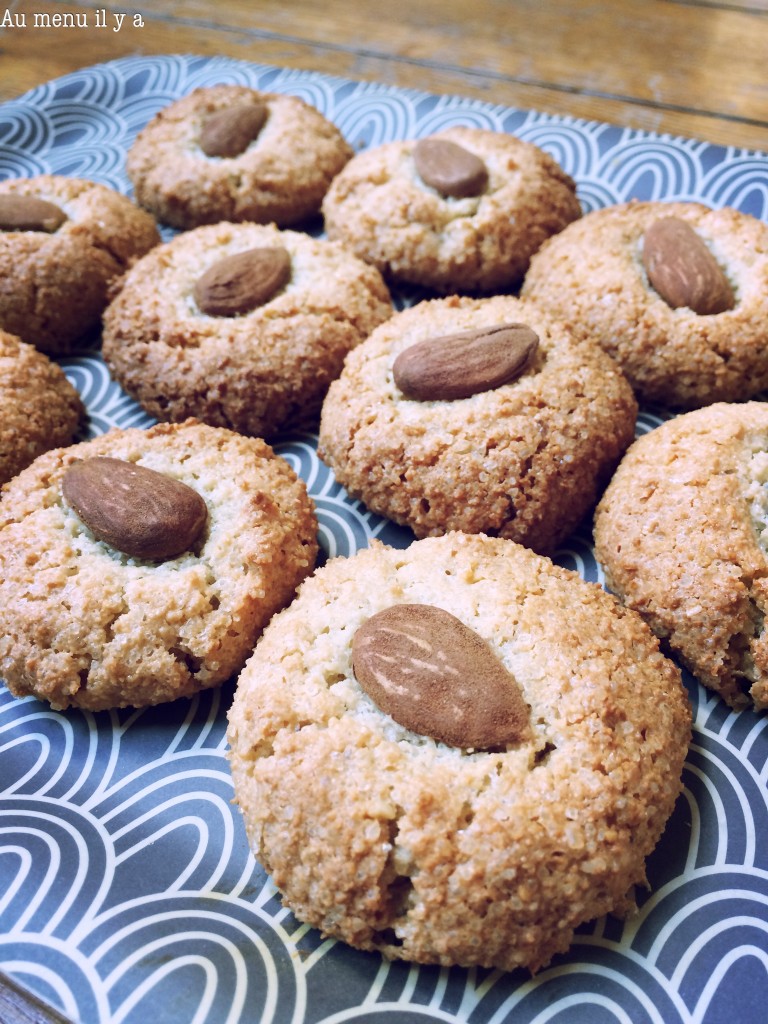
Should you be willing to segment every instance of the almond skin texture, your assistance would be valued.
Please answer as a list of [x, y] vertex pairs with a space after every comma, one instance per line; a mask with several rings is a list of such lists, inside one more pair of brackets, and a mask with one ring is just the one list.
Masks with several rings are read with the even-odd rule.
[[225, 257], [213, 264], [196, 282], [193, 291], [195, 301], [202, 312], [212, 316], [232, 317], [245, 314], [269, 301], [289, 281], [291, 274], [291, 260], [287, 251], [280, 247], [266, 247], [251, 249]]
[[413, 156], [418, 174], [424, 183], [436, 189], [443, 197], [463, 198], [480, 195], [486, 190], [488, 183], [488, 172], [485, 163], [475, 154], [456, 143], [449, 140], [429, 137], [421, 140], [414, 146]]
[[425, 339], [401, 351], [393, 365], [393, 376], [398, 387], [406, 397], [421, 401], [462, 399], [478, 393], [492, 390], [516, 380], [530, 364], [538, 348], [538, 336], [529, 326], [519, 323], [506, 323], [495, 326], [467, 330], [454, 334]]
[[200, 535], [207, 520], [207, 507], [201, 496], [189, 486], [166, 475], [136, 464], [107, 456], [100, 456], [74, 462], [67, 470], [62, 481], [62, 491], [65, 499], [95, 536], [127, 555], [141, 559], [164, 560], [172, 558], [191, 547]]
[[268, 116], [267, 106], [260, 103], [242, 103], [221, 110], [209, 116], [202, 125], [199, 139], [200, 147], [207, 156], [212, 157], [234, 158], [244, 152], [252, 141], [257, 138]]
[[0, 195], [0, 231], [35, 231], [53, 233], [68, 219], [65, 213], [53, 203], [36, 197], [17, 194]]
[[377, 706], [405, 728], [457, 748], [482, 750], [497, 749], [519, 743], [529, 735], [529, 712], [516, 681], [481, 637], [453, 615], [435, 606], [423, 604], [393, 605], [373, 615], [355, 633], [352, 646], [353, 671], [360, 685]]
[[688, 307], [699, 315], [717, 314], [733, 308], [735, 303], [733, 291], [719, 264], [696, 231], [684, 220], [673, 217], [664, 217], [655, 221], [645, 233], [642, 258], [651, 285], [672, 308]]

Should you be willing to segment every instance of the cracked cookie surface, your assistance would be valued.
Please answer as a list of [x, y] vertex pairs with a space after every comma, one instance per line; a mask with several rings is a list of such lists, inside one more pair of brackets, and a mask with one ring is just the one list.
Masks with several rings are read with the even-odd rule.
[[481, 194], [465, 197], [446, 196], [424, 182], [418, 174], [414, 157], [417, 140], [386, 143], [357, 154], [334, 179], [322, 205], [328, 238], [338, 239], [393, 280], [419, 285], [441, 292], [485, 292], [507, 290], [520, 282], [531, 256], [545, 240], [582, 214], [573, 179], [541, 148], [507, 133], [457, 126], [430, 137], [459, 145], [487, 165], [488, 182]]
[[719, 403], [675, 417], [638, 439], [628, 451], [597, 508], [595, 519], [595, 555], [605, 570], [606, 581], [627, 605], [644, 616], [654, 631], [701, 682], [736, 707], [768, 708], [768, 637], [763, 626], [768, 603], [768, 547], [765, 540], [768, 517], [768, 405], [757, 401], [740, 404]]
[[12, 335], [0, 330], [0, 405], [2, 412], [0, 423], [0, 484], [5, 483], [46, 450], [69, 444], [85, 418], [85, 409], [81, 398], [60, 367], [41, 352]]
[[[240, 669], [269, 618], [291, 599], [297, 585], [313, 568], [317, 549], [315, 515], [305, 487], [290, 467], [262, 441], [192, 422], [141, 429], [114, 430], [98, 438], [42, 455], [5, 487], [0, 505], [0, 675], [15, 695], [33, 695], [59, 709], [74, 706], [92, 710], [163, 703], [218, 685]], [[207, 504], [208, 520], [202, 536], [190, 550], [161, 562], [131, 558], [95, 537], [61, 495], [65, 470], [78, 459], [109, 455], [171, 476], [197, 491]]]
[[67, 217], [56, 230], [0, 230], [0, 327], [49, 354], [66, 354], [96, 331], [108, 299], [108, 286], [128, 268], [129, 264], [161, 241], [154, 219], [121, 194], [99, 183], [53, 175], [40, 176], [0, 181], [0, 197], [34, 197], [56, 205]]
[[[222, 84], [197, 89], [161, 110], [138, 135], [127, 156], [127, 170], [139, 202], [167, 224], [184, 229], [225, 220], [293, 225], [317, 213], [331, 181], [353, 154], [337, 127], [306, 101], [294, 96], [254, 90], [242, 85]], [[243, 151], [233, 156], [208, 156], [201, 146], [201, 134], [207, 117], [240, 105], [257, 104], [266, 108], [266, 120], [258, 134]]]
[[[349, 492], [373, 511], [411, 529], [420, 537], [458, 530], [505, 536], [547, 554], [569, 534], [592, 507], [633, 436], [637, 406], [628, 382], [597, 345], [574, 341], [568, 332], [536, 306], [511, 297], [478, 298], [452, 297], [425, 301], [390, 318], [347, 358], [342, 376], [331, 385], [322, 412], [318, 452]], [[406, 398], [395, 383], [392, 366], [400, 353], [425, 339], [509, 322], [527, 324], [538, 336], [538, 351], [529, 367], [514, 382], [458, 400], [420, 401]]]
[[[632, 202], [592, 211], [550, 240], [534, 255], [520, 294], [540, 302], [551, 314], [563, 320], [577, 336], [594, 338], [617, 362], [633, 386], [641, 404], [654, 404], [673, 409], [691, 409], [715, 402], [746, 400], [768, 387], [768, 348], [765, 344], [765, 324], [768, 317], [768, 224], [734, 209], [712, 210], [698, 202]], [[716, 260], [735, 294], [735, 304], [724, 312], [701, 315], [686, 307], [672, 308], [651, 285], [641, 257], [645, 233], [659, 218], [674, 217], [691, 226]]]
[[[356, 947], [420, 963], [536, 969], [567, 948], [578, 925], [604, 913], [632, 907], [631, 887], [645, 880], [644, 860], [659, 839], [681, 787], [681, 772], [690, 733], [690, 710], [677, 667], [659, 652], [658, 642], [640, 618], [603, 590], [517, 544], [497, 538], [452, 534], [396, 550], [377, 544], [351, 557], [332, 559], [303, 584], [291, 606], [273, 619], [239, 679], [229, 719], [230, 758], [236, 793], [252, 848], [298, 918]], [[530, 714], [530, 732], [502, 750], [462, 750], [411, 731], [378, 709], [356, 680], [352, 664], [352, 641], [359, 627], [385, 608], [415, 603], [442, 607], [477, 633], [515, 677]]]
[[[270, 226], [225, 223], [196, 228], [157, 248], [130, 270], [104, 316], [103, 354], [113, 376], [154, 418], [179, 422], [190, 416], [246, 434], [268, 437], [281, 429], [314, 424], [329, 383], [340, 373], [345, 355], [393, 312], [389, 293], [378, 271], [332, 243]], [[195, 298], [195, 284], [213, 265], [245, 251], [272, 247], [286, 251], [290, 262], [290, 279], [267, 301], [240, 315], [211, 315], [202, 311]]]

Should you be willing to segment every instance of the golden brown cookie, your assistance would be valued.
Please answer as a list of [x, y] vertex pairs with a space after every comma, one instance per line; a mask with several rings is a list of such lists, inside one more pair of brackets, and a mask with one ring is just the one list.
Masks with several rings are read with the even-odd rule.
[[138, 202], [167, 224], [184, 229], [225, 220], [294, 225], [317, 213], [331, 180], [353, 154], [339, 130], [315, 108], [298, 97], [254, 90], [246, 86], [222, 84], [199, 88], [160, 111], [138, 135], [127, 155], [127, 169]]
[[[632, 887], [645, 881], [644, 861], [661, 835], [678, 795], [690, 731], [690, 710], [677, 667], [659, 652], [658, 642], [637, 614], [624, 609], [609, 593], [511, 541], [451, 533], [398, 551], [377, 544], [349, 558], [334, 558], [304, 583], [291, 607], [274, 618], [239, 678], [229, 720], [230, 757], [236, 795], [252, 849], [298, 918], [356, 947], [422, 963], [535, 970], [568, 947], [576, 926], [608, 911], [622, 912], [632, 906]], [[465, 689], [482, 705], [490, 669], [449, 673], [462, 659], [450, 628], [433, 622], [454, 617], [486, 652], [525, 711], [515, 739], [489, 733], [491, 749], [449, 744], [400, 722], [404, 695], [431, 697], [413, 679], [428, 672], [453, 695]], [[357, 637], [394, 609], [405, 612], [397, 630], [388, 623], [377, 639], [389, 658], [368, 657], [401, 706], [385, 714], [362, 686]]]
[[110, 283], [127, 269], [131, 262], [161, 241], [154, 220], [124, 196], [101, 184], [49, 174], [0, 182], [0, 327], [49, 354], [69, 353], [76, 343], [85, 340], [98, 329]]
[[768, 386], [768, 348], [764, 343], [768, 304], [768, 225], [735, 209], [712, 210], [698, 202], [629, 202], [591, 212], [545, 244], [532, 260], [521, 294], [540, 302], [549, 312], [565, 321], [578, 337], [594, 338], [618, 362], [632, 384], [640, 402], [687, 410], [714, 402], [749, 399]]
[[2, 414], [0, 421], [0, 484], [5, 483], [33, 461], [36, 457], [49, 449], [70, 444], [85, 417], [85, 409], [78, 393], [65, 376], [64, 371], [41, 352], [12, 335], [0, 330], [0, 407]]
[[[574, 341], [566, 329], [534, 305], [509, 296], [480, 299], [453, 297], [426, 301], [394, 315], [348, 356], [342, 376], [331, 386], [322, 410], [319, 454], [331, 467], [340, 483], [371, 510], [413, 530], [418, 537], [458, 530], [504, 536], [547, 554], [574, 529], [596, 501], [620, 457], [633, 438], [637, 405], [627, 381], [597, 345]], [[411, 397], [410, 384], [397, 374], [399, 360], [427, 342], [433, 347], [419, 357], [418, 375], [448, 376], [454, 384], [480, 386], [469, 373], [494, 368], [483, 389], [462, 397], [452, 391]], [[497, 328], [519, 323], [535, 335], [536, 347], [508, 382], [491, 380], [500, 361]], [[465, 332], [490, 337], [470, 354]], [[457, 333], [462, 336], [450, 359], [445, 354], [447, 340]], [[515, 339], [503, 341], [514, 368]]]
[[768, 708], [768, 637], [764, 631], [768, 597], [768, 403], [752, 402], [743, 404], [720, 403], [675, 417], [638, 439], [628, 451], [597, 508], [595, 519], [595, 555], [604, 568], [607, 583], [629, 607], [639, 611], [656, 633], [703, 684], [721, 695], [732, 707]]
[[44, 454], [5, 486], [0, 507], [0, 675], [15, 695], [33, 695], [60, 709], [72, 706], [93, 710], [159, 704], [219, 685], [242, 667], [268, 619], [291, 599], [298, 584], [313, 567], [317, 551], [315, 515], [304, 485], [286, 462], [261, 441], [191, 421], [185, 424], [112, 431], [98, 438]]
[[179, 421], [191, 416], [247, 434], [269, 436], [283, 428], [295, 428], [314, 423], [329, 383], [340, 373], [345, 355], [393, 312], [389, 294], [379, 273], [335, 244], [271, 226], [226, 223], [197, 228], [156, 249], [132, 268], [104, 316], [103, 354], [114, 377], [157, 419]]
[[[441, 292], [479, 292], [507, 290], [521, 282], [531, 256], [546, 239], [582, 214], [573, 181], [544, 150], [511, 135], [479, 128], [453, 127], [427, 139], [391, 142], [357, 154], [334, 180], [322, 205], [328, 237], [341, 241], [393, 280], [420, 285]], [[444, 151], [418, 161], [420, 147], [427, 143], [449, 148], [447, 157]], [[485, 168], [485, 176], [477, 172], [477, 161]], [[466, 155], [457, 159], [453, 146]]]

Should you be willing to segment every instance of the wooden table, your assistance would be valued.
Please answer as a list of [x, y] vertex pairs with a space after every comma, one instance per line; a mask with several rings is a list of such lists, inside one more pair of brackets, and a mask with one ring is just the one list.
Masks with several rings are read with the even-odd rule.
[[462, 0], [155, 0], [134, 6], [97, 0], [75, 4], [53, 0], [12, 0], [0, 14], [0, 101], [12, 99], [35, 85], [87, 65], [129, 55], [171, 53], [215, 54], [482, 99], [505, 105], [570, 115], [768, 152], [768, 0]]

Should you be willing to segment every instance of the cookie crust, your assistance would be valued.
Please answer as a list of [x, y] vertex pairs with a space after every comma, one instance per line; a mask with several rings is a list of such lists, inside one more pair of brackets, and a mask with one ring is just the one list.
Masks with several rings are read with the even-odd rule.
[[[130, 270], [104, 316], [103, 355], [113, 376], [154, 418], [180, 422], [190, 416], [246, 434], [269, 437], [282, 428], [301, 428], [315, 423], [329, 383], [340, 373], [345, 355], [393, 312], [389, 293], [379, 273], [335, 244], [271, 226], [227, 223], [196, 228], [157, 248]], [[212, 316], [200, 312], [193, 295], [195, 283], [208, 268], [222, 258], [250, 249], [271, 246], [287, 249], [292, 265], [290, 282], [268, 302], [241, 316]]]
[[[229, 717], [230, 758], [236, 793], [252, 848], [298, 918], [356, 947], [422, 963], [536, 970], [569, 945], [577, 924], [632, 905], [630, 887], [644, 881], [644, 859], [655, 846], [676, 800], [690, 729], [690, 711], [677, 668], [659, 653], [657, 642], [640, 618], [598, 587], [507, 540], [454, 534], [417, 542], [403, 552], [376, 545], [350, 558], [332, 560], [303, 585], [293, 605], [274, 619], [240, 677]], [[410, 601], [435, 604], [450, 611], [483, 636], [519, 682], [531, 711], [532, 736], [515, 748], [494, 752], [460, 751], [398, 726], [363, 694], [351, 671], [351, 639], [362, 622], [385, 607]]]
[[66, 213], [68, 219], [52, 234], [40, 231], [0, 231], [0, 327], [47, 353], [55, 355], [70, 353], [78, 342], [85, 342], [99, 327], [101, 315], [108, 302], [108, 287], [133, 261], [161, 241], [154, 219], [124, 196], [103, 185], [84, 180], [44, 174], [37, 177], [0, 181], [0, 193], [32, 196], [52, 202]]
[[[268, 619], [291, 599], [297, 585], [313, 567], [316, 554], [316, 519], [304, 486], [289, 465], [260, 440], [193, 422], [142, 429], [114, 430], [98, 438], [44, 454], [5, 487], [0, 508], [0, 675], [15, 695], [34, 695], [59, 709], [74, 706], [91, 710], [159, 704], [215, 686], [240, 670]], [[68, 464], [97, 454], [126, 459], [170, 475], [197, 490], [208, 505], [208, 522], [203, 536], [190, 551], [162, 562], [134, 560], [95, 538], [62, 497], [61, 481]]]
[[[751, 216], [729, 208], [714, 210], [695, 202], [632, 202], [591, 212], [545, 244], [532, 260], [520, 294], [541, 302], [553, 315], [561, 317], [579, 337], [594, 337], [619, 364], [633, 386], [641, 403], [686, 410], [717, 402], [747, 400], [768, 386], [768, 349], [765, 344], [765, 324], [768, 317], [768, 225]], [[734, 308], [713, 315], [698, 315], [686, 307], [672, 309], [649, 283], [641, 258], [644, 233], [659, 217], [676, 217], [690, 224], [711, 251], [734, 290], [736, 301]]]
[[[568, 536], [594, 505], [617, 462], [633, 438], [637, 406], [626, 379], [597, 346], [578, 342], [533, 304], [504, 296], [481, 299], [454, 297], [429, 300], [391, 317], [348, 357], [341, 377], [331, 386], [322, 411], [318, 451], [353, 497], [360, 499], [371, 510], [413, 530], [418, 538], [458, 530], [504, 536], [547, 554]], [[394, 383], [391, 368], [398, 353], [421, 339], [504, 322], [526, 323], [539, 335], [539, 351], [532, 365], [513, 383], [456, 401], [418, 401], [406, 399]]]
[[[246, 86], [221, 84], [197, 89], [161, 110], [138, 135], [128, 153], [126, 167], [138, 202], [167, 224], [184, 229], [225, 220], [294, 225], [316, 214], [331, 181], [353, 154], [339, 130], [316, 109], [298, 97], [254, 90]], [[200, 147], [200, 130], [206, 116], [252, 100], [267, 105], [267, 120], [258, 137], [237, 157], [208, 157]]]
[[0, 420], [0, 485], [9, 480], [46, 450], [70, 444], [85, 417], [85, 408], [79, 395], [61, 368], [36, 348], [23, 342], [16, 336], [0, 330], [0, 406], [2, 413]]
[[768, 638], [763, 627], [768, 605], [768, 405], [758, 402], [740, 404], [720, 403], [678, 416], [638, 439], [626, 454], [595, 512], [595, 555], [604, 568], [607, 583], [629, 607], [639, 612], [678, 659], [706, 686], [721, 695], [732, 708], [768, 708]]
[[434, 136], [453, 142], [482, 158], [489, 170], [489, 186], [480, 197], [446, 198], [419, 179], [412, 156], [416, 140], [388, 143], [357, 154], [335, 178], [322, 205], [328, 237], [342, 241], [359, 256], [377, 266], [390, 279], [419, 285], [441, 292], [483, 292], [509, 289], [521, 281], [531, 256], [546, 239], [582, 214], [573, 180], [542, 149], [508, 134], [478, 128], [452, 127]]

